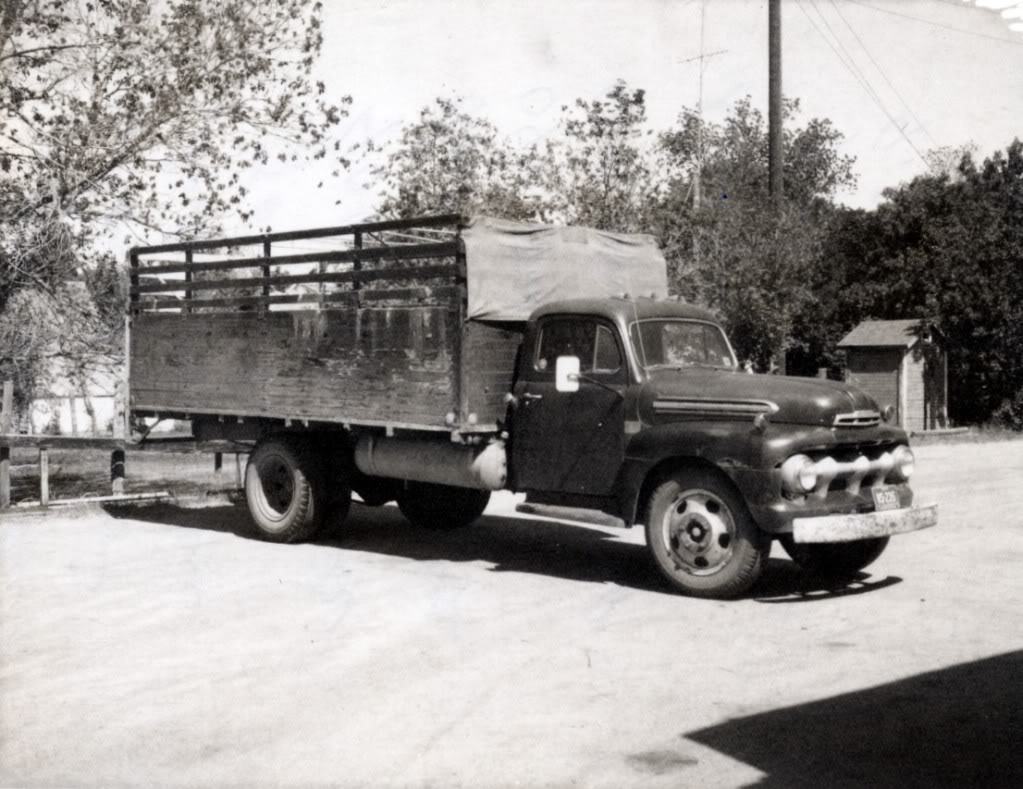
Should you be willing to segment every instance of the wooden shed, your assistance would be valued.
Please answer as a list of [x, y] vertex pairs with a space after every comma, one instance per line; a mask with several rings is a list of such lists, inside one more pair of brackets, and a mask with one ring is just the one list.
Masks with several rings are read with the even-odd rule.
[[947, 427], [947, 355], [937, 335], [920, 336], [917, 319], [880, 321], [863, 321], [837, 344], [847, 352], [847, 380], [865, 390], [875, 398], [882, 409], [889, 404], [896, 406], [898, 424], [910, 432]]

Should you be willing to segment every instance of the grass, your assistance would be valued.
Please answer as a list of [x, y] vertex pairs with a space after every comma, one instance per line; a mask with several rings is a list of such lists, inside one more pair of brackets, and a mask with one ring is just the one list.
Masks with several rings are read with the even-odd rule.
[[[129, 450], [126, 454], [125, 471], [125, 493], [169, 491], [182, 495], [237, 489], [238, 485], [234, 454], [224, 454], [222, 472], [214, 472], [214, 455], [201, 453], [133, 452]], [[49, 455], [49, 484], [51, 500], [111, 495], [110, 452], [102, 450], [77, 449], [73, 450], [50, 450]], [[11, 465], [12, 504], [39, 500], [38, 450], [20, 448], [12, 450]], [[243, 473], [245, 461], [244, 454], [240, 459]]]
[[1023, 432], [1015, 431], [1006, 428], [986, 426], [970, 427], [964, 431], [951, 433], [940, 433], [932, 435], [925, 433], [914, 433], [911, 438], [911, 443], [919, 445], [973, 443], [980, 443], [1006, 441], [1023, 440]]

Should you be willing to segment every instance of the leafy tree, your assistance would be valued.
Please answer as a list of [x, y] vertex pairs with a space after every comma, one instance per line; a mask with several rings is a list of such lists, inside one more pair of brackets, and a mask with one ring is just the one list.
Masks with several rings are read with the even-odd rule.
[[963, 157], [956, 180], [946, 175], [921, 177], [904, 186], [886, 193], [887, 200], [878, 210], [884, 255], [880, 272], [881, 287], [875, 289], [872, 310], [880, 317], [897, 317], [896, 311], [923, 318], [926, 325], [936, 327], [947, 342], [950, 360], [950, 402], [952, 419], [961, 422], [985, 422], [1006, 400], [1010, 402], [1023, 386], [1023, 281], [1020, 277], [1020, 262], [1023, 258], [1023, 143], [1016, 139], [1008, 148], [989, 157], [978, 167], [970, 156]]
[[792, 345], [791, 333], [803, 309], [814, 301], [811, 275], [822, 259], [825, 228], [834, 212], [830, 200], [839, 189], [854, 185], [853, 160], [837, 151], [842, 135], [824, 118], [797, 125], [798, 100], [785, 101], [787, 121], [783, 145], [785, 167], [783, 200], [775, 202], [768, 196], [768, 144], [765, 120], [746, 97], [738, 102], [722, 124], [705, 122], [693, 110], [683, 110], [674, 128], [660, 135], [659, 150], [667, 180], [652, 210], [652, 224], [666, 254], [673, 287], [686, 299], [701, 302], [721, 312], [740, 355], [753, 361], [757, 369], [768, 370], [782, 350]]
[[[839, 363], [833, 345], [861, 319], [919, 318], [924, 331], [937, 329], [949, 352], [950, 417], [958, 423], [980, 423], [996, 415], [1007, 424], [1019, 424], [1023, 417], [1018, 393], [1023, 389], [1023, 282], [1018, 273], [1023, 254], [1023, 145], [1015, 140], [1005, 152], [997, 152], [978, 166], [967, 148], [955, 152], [959, 162], [953, 174], [941, 167], [885, 192], [885, 201], [874, 211], [840, 211], [830, 224], [821, 265], [812, 275], [815, 303], [797, 319], [795, 332], [802, 340], [802, 365]], [[940, 153], [940, 161], [951, 161], [948, 151]]]
[[378, 211], [382, 216], [403, 218], [453, 211], [464, 215], [489, 214], [514, 219], [534, 219], [543, 209], [537, 186], [537, 155], [535, 150], [520, 151], [499, 136], [497, 129], [488, 120], [463, 112], [460, 98], [439, 98], [421, 110], [416, 121], [405, 125], [396, 139], [380, 143], [369, 140], [362, 149], [362, 155], [370, 164], [371, 184], [380, 186]]
[[270, 158], [295, 159], [300, 155], [271, 141], [302, 145], [312, 158], [327, 158], [328, 130], [342, 119], [347, 98], [334, 105], [324, 99], [324, 85], [311, 81], [311, 69], [322, 42], [318, 3], [296, 0], [254, 4], [245, 0], [168, 0], [159, 4], [141, 0], [3, 0], [3, 33], [0, 37], [0, 141], [0, 171], [20, 189], [21, 208], [4, 216], [5, 221], [62, 216], [87, 225], [129, 222], [172, 232], [205, 228], [231, 210], [248, 219], [239, 171]]
[[[307, 0], [255, 3], [237, 0], [0, 0], [0, 308], [13, 334], [0, 362], [16, 367], [40, 356], [27, 348], [73, 349], [41, 340], [42, 328], [11, 318], [28, 303], [56, 315], [77, 316], [81, 325], [90, 325], [97, 315], [109, 320], [113, 306], [71, 296], [65, 285], [71, 278], [93, 283], [92, 295], [110, 297], [90, 270], [105, 271], [96, 242], [118, 229], [179, 234], [211, 233], [228, 211], [249, 220], [241, 172], [271, 159], [333, 159], [335, 169], [345, 164], [329, 134], [346, 113], [347, 97], [329, 102], [323, 85], [312, 80], [311, 69], [322, 43], [319, 3]], [[32, 291], [15, 311], [10, 302], [26, 288]], [[19, 374], [26, 382], [37, 374]]]
[[618, 81], [603, 98], [590, 101], [577, 99], [573, 107], [563, 107], [562, 138], [551, 142], [546, 146], [544, 160], [544, 185], [551, 199], [553, 214], [563, 222], [619, 232], [640, 232], [647, 228], [646, 209], [656, 186], [649, 146], [644, 145], [646, 117], [645, 90], [630, 89], [624, 81]]
[[653, 183], [647, 156], [640, 145], [645, 114], [644, 92], [619, 83], [604, 97], [595, 101], [577, 100], [573, 108], [563, 107], [562, 135], [542, 145], [519, 148], [500, 136], [491, 121], [465, 113], [458, 98], [439, 98], [422, 110], [415, 121], [404, 126], [396, 139], [382, 142], [368, 141], [361, 154], [369, 162], [373, 185], [380, 185], [378, 211], [381, 215], [405, 217], [452, 210], [465, 214], [488, 213], [514, 219], [581, 224], [609, 230], [634, 231], [642, 229], [644, 205]]

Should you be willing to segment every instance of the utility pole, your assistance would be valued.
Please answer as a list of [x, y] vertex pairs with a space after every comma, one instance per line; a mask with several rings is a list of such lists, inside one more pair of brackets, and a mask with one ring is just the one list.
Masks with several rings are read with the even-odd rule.
[[783, 107], [782, 96], [781, 31], [781, 0], [769, 0], [769, 190], [772, 200], [776, 205], [780, 204], [783, 194], [783, 169], [782, 124]]
[[[782, 145], [783, 121], [781, 40], [781, 0], [769, 0], [769, 194], [776, 214], [780, 214], [780, 209], [783, 197], [783, 149]], [[785, 341], [772, 357], [772, 368], [786, 375], [787, 367]], [[776, 227], [775, 231], [776, 241], [773, 254], [773, 263], [776, 267], [780, 265], [778, 258], [778, 231]]]

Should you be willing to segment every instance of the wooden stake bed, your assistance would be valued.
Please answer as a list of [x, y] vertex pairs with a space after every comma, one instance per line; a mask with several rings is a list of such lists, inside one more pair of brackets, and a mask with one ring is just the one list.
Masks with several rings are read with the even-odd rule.
[[[145, 413], [177, 413], [390, 426], [428, 430], [493, 431], [504, 414], [503, 395], [509, 390], [520, 334], [516, 327], [466, 321], [465, 259], [456, 215], [131, 249], [130, 391], [132, 410]], [[313, 242], [323, 251], [295, 250], [295, 241]]]

